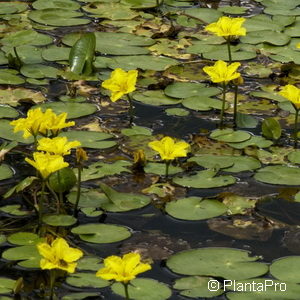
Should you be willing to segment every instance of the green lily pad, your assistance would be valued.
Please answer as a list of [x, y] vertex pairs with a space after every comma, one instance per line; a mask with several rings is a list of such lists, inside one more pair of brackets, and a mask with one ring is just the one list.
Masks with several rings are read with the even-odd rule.
[[231, 14], [238, 14], [236, 15], [244, 14], [247, 10], [247, 8], [246, 7], [234, 6], [221, 6], [223, 7], [219, 7], [218, 10], [224, 12], [222, 13]]
[[1, 5], [0, 12], [1, 16], [2, 14], [6, 14], [19, 13], [25, 11], [27, 8], [28, 7], [26, 3], [18, 2], [2, 2]]
[[288, 160], [294, 164], [300, 164], [300, 150], [296, 150], [294, 151], [289, 154], [288, 155]]
[[15, 70], [7, 69], [1, 69], [0, 72], [0, 84], [4, 84], [17, 85], [23, 84], [25, 81], [25, 80], [17, 75], [19, 73]]
[[251, 138], [251, 134], [248, 133], [248, 132], [237, 130], [239, 131], [235, 131], [231, 129], [216, 129], [218, 130], [214, 130], [210, 135], [210, 138], [214, 139], [218, 141], [236, 143], [243, 142], [248, 140]]
[[279, 32], [283, 30], [283, 25], [278, 22], [273, 21], [271, 17], [264, 14], [258, 14], [260, 15], [253, 16], [250, 18], [246, 18], [246, 20], [244, 24], [243, 25], [246, 29], [247, 30], [247, 34], [251, 32], [263, 31], [266, 30], [277, 31]]
[[147, 135], [151, 136], [152, 134], [152, 133], [151, 129], [145, 127], [137, 126], [133, 126], [130, 128], [122, 129], [121, 132], [122, 134], [127, 136], [138, 135]]
[[46, 1], [42, 0], [38, 0], [34, 2], [33, 1], [32, 7], [37, 10], [47, 9], [50, 8], [63, 9], [76, 10], [80, 8], [80, 4], [74, 1], [70, 0], [54, 0]]
[[22, 30], [6, 34], [1, 40], [1, 44], [5, 46], [14, 47], [25, 45], [29, 45], [40, 46], [46, 45], [52, 43], [53, 39], [48, 35], [39, 33], [38, 32], [33, 30], [34, 29], [30, 29], [26, 30]]
[[53, 67], [40, 64], [33, 64], [29, 65], [25, 65], [20, 69], [21, 74], [27, 77], [38, 79], [47, 78], [56, 78], [58, 74], [58, 69]]
[[191, 9], [187, 9], [184, 11], [185, 15], [192, 17], [194, 17], [197, 19], [202, 21], [206, 24], [213, 23], [211, 22], [216, 22], [222, 15], [222, 13], [221, 12], [214, 9], [204, 8], [189, 8]]
[[[43, 111], [49, 108], [51, 108], [55, 114], [60, 114], [66, 111], [67, 115], [67, 119], [79, 118], [80, 117], [92, 114], [93, 113], [98, 109], [95, 105], [88, 103], [74, 103], [68, 102], [70, 103], [62, 102], [48, 102], [50, 103], [46, 103], [38, 105], [33, 107], [33, 109], [40, 107]], [[79, 136], [79, 131], [78, 134]], [[66, 134], [68, 133], [63, 133]]]
[[11, 178], [14, 174], [12, 170], [8, 165], [2, 164], [0, 166], [0, 180], [3, 180]]
[[268, 265], [260, 262], [255, 262], [260, 258], [257, 256], [249, 256], [249, 252], [244, 250], [227, 248], [215, 248], [202, 248], [183, 251], [171, 256], [167, 261], [167, 265], [173, 272], [186, 275], [193, 275], [221, 277], [228, 279], [246, 279], [263, 275], [268, 271]]
[[17, 233], [11, 234], [7, 239], [11, 244], [20, 245], [35, 245], [38, 243], [43, 241], [44, 239], [39, 237], [38, 235], [33, 233], [27, 232], [19, 232]]
[[[124, 55], [126, 56], [117, 56], [112, 59], [106, 60], [106, 66], [112, 69], [119, 67], [127, 71], [129, 70], [136, 69], [148, 70], [163, 71], [170, 67], [178, 64], [178, 61], [172, 58], [147, 55], [130, 56]], [[102, 63], [103, 57], [97, 57], [95, 61], [95, 67], [101, 67], [97, 65]]]
[[7, 249], [2, 254], [2, 258], [13, 261], [22, 261], [24, 262], [19, 262], [18, 265], [31, 268], [39, 268], [40, 266], [40, 261], [41, 257], [37, 249], [36, 245], [23, 245], [25, 246], [21, 246]]
[[271, 263], [270, 267], [270, 271], [271, 275], [278, 279], [282, 281], [294, 283], [300, 283], [300, 278], [298, 270], [299, 270], [300, 262], [300, 256], [291, 256], [287, 257], [284, 257], [276, 260]]
[[0, 278], [0, 294], [3, 294], [12, 293], [13, 290], [15, 286], [16, 282], [17, 281], [9, 278], [1, 277]]
[[[256, 58], [257, 54], [253, 51], [254, 52], [246, 51], [235, 51], [237, 52], [232, 52], [232, 60], [235, 61], [248, 60]], [[209, 52], [203, 54], [203, 57], [207, 59], [220, 60], [228, 60], [228, 53], [227, 53], [222, 50], [218, 50]]]
[[82, 13], [66, 9], [58, 8], [48, 8], [46, 9], [34, 10], [30, 12], [29, 11], [28, 17], [32, 20], [38, 23], [55, 26], [67, 26], [84, 25], [90, 23], [91, 21], [90, 19], [82, 18], [77, 18], [83, 16], [83, 14]]
[[188, 110], [180, 108], [170, 108], [165, 110], [166, 114], [170, 116], [176, 116], [181, 117], [189, 115], [191, 113]]
[[267, 138], [276, 140], [280, 138], [282, 131], [280, 124], [276, 119], [272, 118], [266, 118], [262, 123], [262, 131], [263, 135]]
[[208, 169], [210, 170], [199, 171], [194, 175], [187, 177], [175, 177], [173, 180], [174, 183], [187, 187], [198, 188], [209, 188], [220, 187], [230, 185], [236, 182], [236, 180], [233, 176], [229, 175], [215, 176], [217, 171], [212, 169]]
[[50, 46], [46, 48], [47, 49], [42, 50], [42, 58], [48, 61], [68, 61], [71, 48], [65, 47], [60, 47], [53, 45]]
[[17, 204], [11, 204], [13, 205], [8, 205], [2, 206], [0, 207], [0, 211], [4, 212], [11, 215], [18, 216], [23, 216], [28, 214], [28, 212], [26, 211], [21, 210], [21, 205]]
[[220, 156], [206, 154], [203, 155], [195, 156], [189, 159], [188, 161], [196, 162], [196, 163], [205, 168], [212, 168], [216, 166], [223, 169], [223, 171], [232, 172], [238, 172], [254, 170], [261, 167], [261, 166], [260, 162], [256, 159], [252, 157], [244, 156], [224, 156], [220, 155]]
[[[200, 111], [207, 111], [213, 109], [211, 108], [220, 109], [222, 108], [222, 101], [212, 98], [204, 96], [200, 95], [202, 96], [194, 96], [187, 98], [183, 99], [182, 104], [183, 106], [193, 110]], [[229, 108], [228, 107], [228, 103], [225, 103], [225, 109]]]
[[230, 195], [226, 195], [223, 199], [223, 204], [227, 206], [228, 210], [228, 214], [232, 215], [233, 214], [246, 214], [248, 209], [252, 209], [255, 207], [257, 200], [255, 199], [250, 199], [246, 197], [239, 196], [234, 194], [228, 194]]
[[[80, 131], [70, 130], [72, 131], [62, 132], [61, 131], [60, 136], [66, 136], [70, 141], [75, 140], [81, 142], [81, 147], [85, 147], [95, 149], [104, 149], [109, 148], [116, 145], [116, 141], [106, 141], [106, 139], [108, 139], [112, 137], [112, 135], [105, 133], [93, 131]], [[81, 109], [85, 109], [86, 107], [86, 103], [82, 104], [76, 103], [67, 103], [67, 105], [71, 104], [72, 105], [74, 104], [79, 105], [83, 105]], [[90, 108], [94, 110], [94, 106]], [[80, 109], [80, 107], [79, 106], [78, 109], [78, 113]], [[83, 112], [86, 113], [88, 112]]]
[[251, 136], [251, 138], [246, 141], [237, 143], [228, 143], [228, 145], [236, 149], [242, 149], [249, 146], [256, 146], [259, 148], [265, 148], [270, 147], [273, 143], [273, 142], [264, 138], [260, 136]]
[[[128, 287], [128, 292], [131, 299], [136, 300], [162, 300], [169, 299], [172, 293], [169, 287], [162, 283], [152, 279], [137, 278], [131, 281]], [[113, 292], [125, 298], [125, 293], [123, 284], [119, 283], [114, 283], [111, 287]]]
[[257, 124], [258, 124], [258, 120], [250, 115], [244, 114], [238, 112], [236, 116], [236, 123], [238, 127], [243, 128], [256, 128]]
[[216, 290], [208, 290], [209, 282], [211, 280], [216, 280], [210, 277], [192, 276], [188, 276], [190, 277], [187, 277], [176, 279], [175, 283], [173, 287], [178, 290], [180, 290], [180, 295], [187, 297], [194, 298], [210, 298], [215, 297], [220, 295], [224, 292], [223, 290], [219, 288]]
[[[21, 45], [14, 48], [23, 64], [38, 64], [43, 62], [43, 60], [41, 56], [42, 50], [41, 48], [35, 46], [29, 45]], [[13, 55], [11, 56], [15, 57], [15, 53], [13, 48], [11, 47], [5, 46], [1, 49], [6, 53], [7, 57], [9, 55]]]
[[131, 163], [127, 161], [122, 160], [118, 160], [118, 161], [111, 163], [105, 163], [100, 161], [92, 164], [87, 168], [84, 168], [82, 172], [82, 176], [81, 180], [84, 181], [100, 178], [102, 178], [106, 176], [114, 175], [118, 175], [122, 173], [123, 172], [129, 172], [131, 171], [125, 167], [127, 167], [131, 166]]
[[77, 221], [77, 219], [72, 216], [68, 215], [61, 214], [59, 215], [47, 215], [43, 216], [42, 221], [47, 224], [53, 226], [69, 226], [74, 225]]
[[110, 285], [110, 281], [104, 280], [98, 277], [96, 277], [95, 273], [87, 273], [77, 272], [69, 275], [66, 280], [67, 284], [80, 288], [89, 288], [87, 287], [94, 288], [102, 288]]
[[6, 236], [4, 234], [0, 234], [0, 245], [6, 242]]
[[168, 214], [175, 218], [185, 220], [202, 220], [212, 218], [223, 214], [227, 211], [227, 207], [219, 201], [215, 200], [208, 199], [204, 199], [197, 197], [188, 197], [190, 198], [185, 198], [174, 201], [168, 202], [165, 209]]
[[88, 217], [97, 217], [101, 216], [104, 212], [101, 210], [97, 210], [96, 208], [92, 207], [88, 207], [84, 208], [81, 208], [82, 213], [83, 213]]
[[101, 244], [118, 242], [126, 239], [130, 237], [131, 235], [130, 231], [125, 227], [116, 225], [108, 224], [86, 224], [75, 227], [70, 231], [75, 234], [79, 234], [79, 238], [87, 242], [93, 243], [97, 243]]
[[[4, 105], [0, 105], [0, 118], [14, 118], [18, 117], [19, 113], [18, 111], [13, 108], [9, 106]], [[1, 100], [1, 95], [0, 98]]]
[[264, 168], [258, 170], [254, 177], [257, 180], [262, 182], [271, 184], [288, 185], [300, 185], [300, 169], [295, 167], [282, 166], [278, 165], [279, 166], [268, 166]]
[[134, 93], [133, 96], [134, 100], [141, 102], [145, 104], [157, 106], [164, 105], [174, 105], [179, 103], [182, 101], [177, 99], [171, 98], [165, 95], [164, 94], [161, 90], [149, 90], [142, 93]]
[[103, 264], [100, 262], [103, 260], [97, 257], [89, 257], [85, 256], [79, 260], [77, 264], [77, 270], [83, 271], [81, 270], [90, 271], [98, 271], [102, 266], [103, 268]]
[[[101, 189], [113, 205], [117, 207], [117, 211], [127, 211], [141, 208], [147, 205], [151, 202], [151, 200], [148, 196], [130, 193], [122, 193], [115, 190], [111, 188], [107, 185], [103, 183], [100, 183], [100, 185]], [[109, 202], [107, 205], [102, 205], [103, 208], [109, 211], [111, 206]]]
[[[165, 175], [166, 167], [167, 166], [163, 163], [159, 163], [149, 162], [144, 169], [145, 172], [147, 173], [151, 173], [159, 175]], [[183, 169], [179, 167], [171, 165], [169, 167], [169, 175], [175, 174], [181, 172], [183, 172]]]
[[245, 36], [241, 37], [241, 42], [251, 44], [257, 44], [265, 42], [271, 44], [278, 46], [282, 46], [287, 44], [290, 40], [290, 36], [286, 35], [286, 34], [274, 31], [268, 30], [263, 30], [261, 31], [256, 31], [250, 32]]
[[153, 8], [157, 6], [156, 0], [122, 0], [121, 2], [125, 4], [130, 5], [132, 8], [137, 9]]

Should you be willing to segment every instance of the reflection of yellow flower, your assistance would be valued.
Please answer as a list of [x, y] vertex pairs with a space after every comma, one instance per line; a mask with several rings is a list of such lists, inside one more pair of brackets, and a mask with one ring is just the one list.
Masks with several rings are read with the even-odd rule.
[[290, 101], [292, 102], [296, 109], [300, 109], [300, 89], [293, 85], [288, 84], [283, 87], [279, 93], [282, 96], [286, 98]]
[[230, 81], [236, 79], [240, 77], [240, 73], [236, 72], [236, 71], [241, 64], [237, 62], [230, 64], [227, 67], [227, 63], [223, 61], [219, 60], [213, 65], [215, 66], [207, 66], [203, 68], [203, 71], [209, 75], [212, 82], [216, 83], [220, 83], [222, 82], [226, 84]]
[[37, 246], [39, 252], [44, 258], [41, 259], [40, 264], [41, 269], [60, 269], [68, 272], [69, 273], [74, 273], [75, 269], [77, 265], [76, 261], [83, 255], [82, 251], [78, 249], [69, 247], [68, 243], [62, 238], [56, 238], [50, 245], [47, 243], [39, 243]]
[[162, 160], [172, 160], [178, 157], [183, 157], [187, 156], [187, 152], [189, 148], [189, 144], [183, 141], [179, 141], [177, 142], [172, 138], [167, 136], [165, 137], [159, 141], [153, 141], [148, 143], [148, 146], [159, 153]]
[[41, 111], [41, 107], [36, 109], [28, 110], [27, 114], [27, 118], [21, 118], [10, 122], [10, 125], [14, 126], [14, 132], [23, 131], [24, 131], [23, 137], [28, 138], [33, 135], [33, 136], [37, 136], [39, 134], [43, 134], [43, 135], [47, 134], [47, 127], [46, 129], [47, 124], [46, 119], [47, 121], [47, 114], [45, 117], [45, 114]]
[[111, 95], [111, 100], [114, 102], [121, 98], [124, 94], [127, 94], [132, 92], [136, 89], [135, 85], [137, 80], [138, 72], [137, 70], [131, 70], [127, 72], [121, 69], [122, 68], [117, 68], [111, 73], [111, 77], [107, 80], [106, 80], [102, 83], [102, 87], [108, 89], [112, 92]]
[[296, 46], [298, 48], [300, 48], [300, 43], [297, 43]]
[[82, 144], [78, 141], [74, 141], [68, 142], [67, 137], [56, 137], [51, 139], [49, 138], [42, 138], [38, 140], [38, 145], [37, 150], [49, 152], [49, 153], [59, 155], [68, 155], [71, 153], [70, 149], [81, 145]]
[[27, 162], [37, 169], [40, 173], [45, 180], [51, 173], [52, 173], [69, 166], [69, 164], [68, 163], [64, 161], [63, 157], [60, 155], [52, 155], [48, 153], [38, 152], [34, 152], [33, 155], [34, 160], [28, 159], [30, 158], [25, 158], [26, 163]]
[[129, 253], [122, 256], [122, 258], [117, 256], [110, 256], [104, 259], [104, 263], [105, 267], [99, 270], [96, 274], [96, 276], [106, 280], [113, 280], [125, 283], [127, 283], [136, 277], [137, 274], [144, 272], [151, 269], [150, 264], [145, 263], [141, 263], [141, 259], [140, 254], [136, 253]]
[[232, 18], [224, 16], [222, 16], [217, 22], [209, 24], [205, 28], [205, 30], [214, 33], [215, 35], [224, 37], [225, 39], [229, 38], [233, 36], [245, 36], [246, 34], [246, 30], [242, 25], [245, 21], [247, 19], [243, 18]]

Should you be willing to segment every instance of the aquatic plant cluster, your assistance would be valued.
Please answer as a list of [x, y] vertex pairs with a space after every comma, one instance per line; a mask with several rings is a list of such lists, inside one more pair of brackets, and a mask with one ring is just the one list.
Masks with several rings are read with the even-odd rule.
[[[219, 246], [218, 242], [207, 248], [193, 236], [189, 244], [165, 238], [162, 228], [156, 243], [134, 242], [139, 232], [155, 240], [153, 231], [134, 225], [134, 217], [146, 224], [160, 215], [165, 221], [180, 220], [182, 224], [204, 224], [214, 232], [238, 240], [268, 241], [275, 230], [282, 229], [290, 233], [298, 230], [289, 224], [258, 212], [260, 205], [278, 198], [279, 187], [293, 187], [292, 191], [279, 192], [297, 205], [300, 200], [300, 153], [298, 149], [300, 97], [299, 80], [300, 51], [298, 9], [299, 1], [289, 0], [282, 4], [272, 0], [256, 0], [261, 13], [254, 15], [244, 7], [234, 6], [209, 7], [206, 2], [175, 0], [126, 0], [114, 1], [36, 0], [29, 4], [24, 1], [0, 2], [0, 19], [5, 21], [1, 27], [0, 82], [3, 86], [0, 91], [0, 179], [1, 183], [0, 230], [0, 263], [4, 271], [0, 271], [0, 298], [4, 300], [24, 297], [30, 299], [86, 299], [90, 297], [158, 300], [202, 298], [229, 299], [299, 299], [299, 256], [288, 256], [265, 263], [263, 255], [254, 255], [248, 250]], [[238, 185], [251, 185], [272, 191], [266, 196], [246, 194]], [[154, 270], [158, 268], [156, 261], [166, 260], [162, 269], [173, 275], [173, 281], [158, 280]], [[189, 118], [196, 124], [206, 122], [208, 128], [189, 129], [182, 133]], [[71, 33], [63, 34], [65, 26], [81, 26]], [[288, 248], [291, 253], [299, 254], [298, 248], [293, 245]], [[267, 85], [260, 83], [258, 79], [269, 81]], [[168, 129], [168, 117], [173, 127]], [[152, 108], [158, 116], [150, 115]], [[82, 289], [74, 294], [73, 288]], [[166, 239], [168, 247], [162, 245]]]

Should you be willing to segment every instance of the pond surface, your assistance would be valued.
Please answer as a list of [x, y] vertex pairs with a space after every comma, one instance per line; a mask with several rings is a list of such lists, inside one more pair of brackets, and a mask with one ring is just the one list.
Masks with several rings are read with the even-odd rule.
[[[293, 148], [295, 109], [290, 101], [278, 94], [283, 85], [297, 83], [299, 79], [300, 50], [296, 46], [300, 41], [300, 1], [285, 1], [284, 5], [275, 0], [247, 1], [184, 1], [166, 0], [158, 8], [156, 0], [84, 1], [62, 0], [38, 1], [0, 1], [0, 139], [1, 143], [17, 142], [5, 156], [0, 169], [0, 300], [15, 299], [49, 299], [49, 279], [47, 271], [40, 270], [40, 258], [35, 245], [41, 241], [38, 237], [62, 236], [73, 246], [81, 249], [85, 253], [74, 274], [60, 274], [55, 291], [57, 299], [124, 299], [116, 284], [99, 279], [94, 274], [102, 265], [102, 259], [112, 255], [120, 255], [139, 251], [144, 261], [151, 263], [152, 269], [140, 275], [145, 281], [132, 281], [137, 287], [131, 299], [299, 299], [300, 226], [300, 151]], [[23, 158], [31, 156], [34, 150], [33, 139], [24, 139], [21, 132], [14, 133], [9, 121], [26, 117], [27, 110], [37, 108], [50, 108], [57, 114], [66, 112], [75, 125], [63, 131], [60, 135], [79, 141], [88, 154], [82, 173], [80, 208], [77, 220], [73, 216], [76, 188], [63, 192], [63, 204], [58, 210], [54, 196], [48, 189], [43, 222], [39, 224], [33, 201], [39, 196], [41, 185], [38, 179], [16, 193], [6, 194], [11, 188], [29, 176], [36, 176], [36, 172]], [[234, 85], [229, 85], [226, 94], [225, 128], [219, 129], [222, 90], [220, 86], [211, 82], [202, 68], [219, 60], [228, 61], [227, 47], [222, 37], [215, 36], [204, 30], [205, 25], [215, 22], [223, 15], [245, 18], [246, 35], [232, 42], [232, 59], [241, 63], [239, 70], [245, 82], [238, 87], [238, 126], [233, 125]], [[139, 71], [136, 91], [132, 94], [134, 109], [133, 125], [129, 121], [127, 97], [112, 103], [108, 91], [100, 86], [115, 68]], [[69, 71], [70, 48], [87, 32], [95, 32], [96, 49], [92, 74], [76, 74]], [[169, 178], [164, 177], [165, 167], [156, 152], [149, 148], [148, 143], [168, 136], [189, 142], [189, 155], [172, 161]], [[287, 291], [276, 291], [273, 287], [263, 291], [226, 289], [226, 280], [257, 282], [265, 279], [287, 284]], [[147, 164], [142, 169], [133, 159], [139, 149], [146, 155]], [[219, 289], [214, 292], [208, 291], [209, 279], [219, 281]], [[66, 159], [77, 175], [74, 151]], [[273, 125], [262, 131], [262, 125], [270, 117]]]

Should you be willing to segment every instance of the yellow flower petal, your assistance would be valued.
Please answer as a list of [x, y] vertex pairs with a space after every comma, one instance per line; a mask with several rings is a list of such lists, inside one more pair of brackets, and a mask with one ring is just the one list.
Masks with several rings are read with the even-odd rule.
[[283, 87], [279, 93], [279, 94], [287, 99], [292, 102], [296, 109], [300, 109], [300, 89], [293, 85], [288, 84]]

